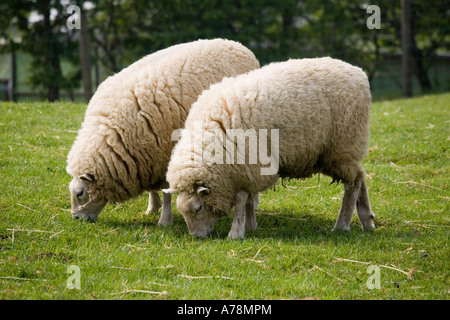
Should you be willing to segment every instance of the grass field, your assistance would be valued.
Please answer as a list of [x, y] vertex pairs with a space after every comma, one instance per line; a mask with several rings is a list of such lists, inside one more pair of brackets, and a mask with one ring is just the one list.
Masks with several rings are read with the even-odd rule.
[[[343, 189], [342, 185], [330, 185], [331, 178], [322, 175], [301, 181], [280, 181], [275, 189], [264, 192], [257, 212], [258, 230], [247, 233], [245, 240], [231, 241], [226, 238], [233, 217], [218, 222], [212, 235], [203, 240], [191, 237], [182, 217], [174, 208], [174, 224], [168, 228], [157, 228], [158, 216], [144, 216], [148, 195], [121, 205], [107, 205], [96, 223], [73, 220], [70, 214], [69, 176], [65, 170], [67, 156], [84, 116], [85, 105], [65, 103], [0, 103], [0, 299], [345, 299], [448, 299], [450, 294], [449, 267], [450, 197], [449, 187], [450, 115], [450, 93], [411, 99], [374, 103], [371, 112], [371, 139], [369, 153], [363, 164], [368, 175], [367, 182], [373, 210], [376, 215], [376, 231], [362, 232], [355, 215], [350, 233], [331, 232], [339, 210]], [[68, 284], [77, 284], [74, 280], [78, 274], [80, 289], [69, 289]], [[79, 273], [67, 271], [73, 265], [78, 267]]]

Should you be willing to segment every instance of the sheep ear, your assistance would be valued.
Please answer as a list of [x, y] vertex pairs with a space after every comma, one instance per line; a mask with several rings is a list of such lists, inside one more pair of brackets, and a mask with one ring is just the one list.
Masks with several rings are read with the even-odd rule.
[[95, 180], [93, 175], [89, 174], [83, 174], [79, 176], [78, 175], [78, 179], [93, 183]]
[[162, 192], [166, 194], [178, 194], [179, 192], [179, 190], [175, 189], [167, 188], [169, 189], [162, 189]]
[[203, 186], [199, 186], [201, 187], [198, 187], [197, 191], [196, 189], [197, 194], [204, 195], [211, 193], [209, 192], [211, 191], [207, 188]]

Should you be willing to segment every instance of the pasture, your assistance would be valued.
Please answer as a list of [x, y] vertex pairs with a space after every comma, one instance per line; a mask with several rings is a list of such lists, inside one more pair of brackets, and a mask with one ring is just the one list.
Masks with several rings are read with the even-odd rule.
[[[65, 170], [67, 156], [84, 116], [85, 104], [61, 103], [0, 103], [0, 299], [305, 299], [448, 299], [450, 292], [450, 254], [449, 245], [450, 223], [449, 161], [450, 143], [450, 93], [409, 99], [374, 102], [371, 111], [371, 139], [369, 151], [363, 165], [367, 173], [367, 185], [376, 223], [375, 232], [362, 232], [355, 214], [350, 233], [331, 232], [338, 214], [343, 193], [343, 185], [330, 184], [331, 178], [319, 174], [307, 180], [279, 181], [275, 188], [262, 193], [257, 218], [259, 226], [256, 231], [247, 232], [244, 240], [233, 241], [226, 239], [233, 216], [219, 221], [211, 235], [203, 240], [190, 236], [183, 218], [176, 210], [173, 198], [174, 224], [167, 228], [157, 227], [158, 215], [145, 216], [148, 194], [124, 204], [106, 206], [95, 223], [71, 219], [70, 211], [69, 176]], [[72, 281], [77, 274], [79, 283]], [[74, 265], [79, 272], [71, 271]], [[80, 288], [69, 289], [74, 284]]]

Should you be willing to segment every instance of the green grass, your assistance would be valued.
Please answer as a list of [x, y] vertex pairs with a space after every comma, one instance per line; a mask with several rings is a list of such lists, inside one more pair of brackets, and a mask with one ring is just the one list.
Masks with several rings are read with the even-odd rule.
[[[356, 216], [352, 222], [352, 229], [349, 233], [331, 232], [339, 210], [343, 189], [342, 185], [329, 185], [332, 179], [322, 175], [301, 181], [291, 180], [263, 193], [257, 216], [259, 226], [256, 231], [247, 233], [245, 240], [231, 241], [226, 238], [231, 224], [231, 217], [218, 222], [212, 235], [204, 240], [190, 237], [183, 219], [174, 206], [174, 224], [168, 228], [157, 228], [158, 216], [144, 216], [148, 195], [121, 205], [107, 205], [96, 223], [73, 220], [70, 215], [69, 175], [65, 172], [66, 158], [84, 116], [85, 105], [65, 103], [1, 103], [0, 111], [0, 299], [300, 299], [310, 297], [321, 299], [448, 299], [450, 291], [449, 272], [450, 195], [449, 191], [450, 93], [411, 99], [374, 103], [371, 112], [371, 140], [369, 153], [363, 164], [368, 175], [367, 183], [377, 226], [375, 232], [362, 232]], [[67, 289], [67, 268], [73, 264], [80, 268], [81, 289]], [[373, 274], [367, 272], [369, 264], [379, 266], [380, 289], [368, 289], [367, 282]]]

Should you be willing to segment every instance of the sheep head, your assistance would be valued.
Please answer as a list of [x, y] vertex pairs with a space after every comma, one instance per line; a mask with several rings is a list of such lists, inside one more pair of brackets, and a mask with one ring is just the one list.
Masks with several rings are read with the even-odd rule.
[[187, 224], [190, 234], [195, 236], [204, 238], [210, 234], [213, 229], [215, 222], [222, 216], [213, 213], [215, 212], [206, 202], [204, 198], [210, 196], [210, 189], [204, 186], [199, 186], [194, 188], [194, 192], [180, 191], [173, 189], [164, 189], [163, 192], [170, 194], [178, 194], [177, 201], [177, 209], [183, 216]]
[[90, 174], [84, 174], [73, 178], [69, 185], [71, 196], [71, 209], [72, 217], [76, 219], [84, 219], [92, 221], [96, 221], [102, 209], [106, 205], [107, 201], [100, 191], [96, 186], [94, 176]]

